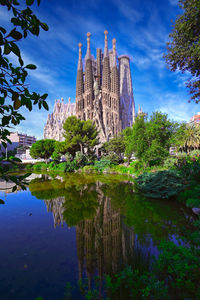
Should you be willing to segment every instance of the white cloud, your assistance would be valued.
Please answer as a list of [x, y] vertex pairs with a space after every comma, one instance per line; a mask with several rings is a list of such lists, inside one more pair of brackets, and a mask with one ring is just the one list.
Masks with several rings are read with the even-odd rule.
[[158, 108], [161, 112], [166, 113], [168, 114], [169, 118], [179, 122], [185, 121], [188, 122], [193, 115], [197, 112], [198, 108], [196, 104], [187, 102], [187, 99], [183, 98], [182, 98], [180, 94], [176, 94], [172, 93], [174, 94], [164, 94], [160, 100], [160, 104]]
[[169, 0], [169, 3], [173, 6], [178, 6], [178, 0]]

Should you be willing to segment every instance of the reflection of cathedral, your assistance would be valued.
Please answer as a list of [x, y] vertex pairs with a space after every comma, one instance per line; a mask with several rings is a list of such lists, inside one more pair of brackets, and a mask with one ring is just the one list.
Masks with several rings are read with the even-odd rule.
[[63, 205], [65, 201], [65, 197], [57, 197], [59, 198], [48, 200], [44, 200], [45, 203], [47, 207], [47, 212], [52, 212], [53, 214], [54, 223], [54, 227], [58, 226], [56, 225], [62, 225], [63, 227]]
[[[100, 279], [103, 278], [103, 274], [112, 274], [118, 272], [124, 264], [128, 263], [129, 259], [133, 253], [134, 243], [134, 233], [132, 228], [128, 228], [123, 222], [123, 218], [121, 215], [119, 210], [114, 210], [111, 206], [111, 202], [110, 198], [104, 195], [101, 188], [102, 183], [96, 182], [96, 190], [98, 193], [98, 203], [99, 205], [96, 211], [96, 215], [92, 219], [80, 221], [76, 228], [77, 251], [79, 274], [79, 279], [81, 279], [86, 270], [88, 281], [88, 287], [91, 287], [92, 278], [97, 271]], [[65, 197], [59, 197], [52, 200], [46, 200], [47, 210], [53, 212], [54, 226], [61, 225], [63, 224], [63, 217]]]
[[85, 267], [88, 279], [88, 286], [91, 287], [92, 276], [97, 269], [100, 280], [103, 276], [103, 274], [112, 274], [118, 272], [125, 263], [127, 263], [134, 246], [134, 231], [123, 224], [122, 217], [119, 211], [113, 210], [111, 207], [111, 200], [107, 197], [101, 195], [99, 201], [99, 206], [96, 215], [93, 220], [82, 220], [76, 227], [77, 249], [79, 272], [79, 280], [83, 275], [84, 269]]

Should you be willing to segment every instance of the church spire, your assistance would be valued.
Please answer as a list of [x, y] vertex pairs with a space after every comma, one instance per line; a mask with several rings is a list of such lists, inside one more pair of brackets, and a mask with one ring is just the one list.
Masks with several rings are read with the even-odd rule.
[[103, 64], [102, 81], [102, 89], [106, 89], [106, 90], [110, 91], [110, 66], [109, 59], [108, 46], [108, 42], [107, 38], [108, 32], [107, 30], [104, 31], [105, 37], [105, 44], [104, 53]]
[[90, 58], [91, 58], [91, 53], [90, 44], [90, 40], [91, 34], [89, 31], [87, 34], [87, 47], [86, 60]]
[[104, 57], [108, 57], [108, 39], [107, 38], [108, 32], [106, 29], [104, 32], [105, 36], [105, 40], [104, 53]]
[[116, 66], [117, 65], [116, 56], [116, 41], [115, 37], [112, 41], [113, 47], [113, 66]]
[[79, 48], [79, 52], [78, 67], [77, 73], [76, 88], [76, 97], [81, 96], [83, 94], [84, 90], [83, 72], [82, 59], [82, 54], [81, 50], [82, 44], [80, 43], [78, 44]]
[[82, 45], [81, 43], [78, 44], [79, 48], [79, 55], [78, 66], [78, 70], [82, 70], [83, 69], [82, 60], [82, 53], [81, 49]]

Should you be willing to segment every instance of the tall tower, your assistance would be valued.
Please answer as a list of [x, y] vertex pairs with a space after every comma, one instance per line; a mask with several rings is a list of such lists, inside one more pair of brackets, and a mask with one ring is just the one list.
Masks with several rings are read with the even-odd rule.
[[90, 44], [90, 39], [91, 35], [88, 31], [87, 36], [87, 51], [85, 59], [85, 83], [84, 88], [85, 86], [84, 95], [84, 101], [85, 105], [84, 105], [87, 109], [84, 114], [83, 119], [87, 120], [88, 119], [92, 119], [93, 115], [92, 116], [93, 104], [93, 81], [92, 62]]
[[80, 118], [82, 119], [83, 118], [84, 100], [83, 96], [84, 90], [83, 70], [82, 59], [82, 53], [81, 49], [82, 45], [81, 43], [78, 44], [79, 48], [79, 52], [78, 67], [77, 72], [76, 89], [76, 115]]
[[135, 118], [135, 105], [133, 96], [133, 92], [131, 76], [130, 67], [130, 59], [127, 55], [123, 55], [119, 57], [119, 64], [120, 84], [120, 106], [121, 114], [122, 126], [122, 130], [126, 128], [127, 127], [132, 126], [133, 123]]
[[117, 65], [116, 46], [116, 39], [112, 39], [113, 47], [112, 53], [113, 57], [113, 65], [111, 71], [111, 90], [110, 94], [111, 110], [112, 130], [113, 134], [116, 135], [121, 131], [120, 112], [120, 104], [119, 85], [119, 73]]
[[111, 112], [110, 114], [111, 103], [110, 90], [111, 86], [110, 69], [110, 65], [108, 49], [108, 37], [107, 39], [108, 31], [106, 30], [104, 31], [105, 37], [105, 41], [104, 52], [103, 63], [102, 82], [102, 97], [103, 117], [103, 121], [105, 128], [106, 136], [108, 140], [112, 135], [111, 128]]

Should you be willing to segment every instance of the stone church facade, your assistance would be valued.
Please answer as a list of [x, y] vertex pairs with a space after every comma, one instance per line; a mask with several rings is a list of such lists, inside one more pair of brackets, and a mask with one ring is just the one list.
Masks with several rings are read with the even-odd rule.
[[107, 141], [112, 137], [120, 132], [128, 126], [132, 126], [135, 116], [135, 107], [133, 95], [132, 82], [130, 68], [130, 58], [126, 55], [122, 55], [118, 57], [116, 51], [116, 39], [112, 40], [113, 49], [109, 51], [108, 46], [108, 32], [105, 30], [105, 41], [104, 54], [100, 48], [96, 48], [96, 59], [91, 55], [90, 42], [91, 33], [87, 33], [87, 50], [85, 58], [85, 67], [83, 70], [82, 53], [81, 48], [83, 44], [79, 43], [79, 54], [77, 75], [76, 88], [76, 113], [77, 117], [83, 120], [91, 119], [96, 125], [99, 132], [100, 142], [102, 143]]
[[64, 103], [63, 99], [56, 101], [54, 108], [53, 113], [48, 115], [48, 119], [44, 129], [44, 138], [49, 138], [61, 141], [63, 140], [63, 124], [68, 116], [75, 115], [82, 120], [91, 120], [95, 123], [98, 130], [100, 143], [104, 143], [127, 127], [133, 124], [135, 117], [135, 106], [133, 94], [132, 81], [130, 67], [130, 58], [126, 55], [117, 56], [116, 47], [116, 40], [112, 39], [112, 49], [108, 50], [108, 33], [105, 29], [105, 39], [104, 54], [100, 48], [96, 48], [96, 58], [91, 54], [90, 43], [91, 34], [87, 32], [87, 50], [83, 65], [81, 45], [79, 42], [79, 53], [76, 86], [76, 99], [75, 103]]
[[75, 107], [75, 103], [71, 103], [70, 98], [69, 99], [68, 103], [64, 103], [64, 99], [62, 98], [60, 102], [60, 100], [56, 100], [55, 102], [54, 109], [52, 114], [48, 114], [48, 118], [44, 128], [44, 139], [54, 139], [58, 141], [62, 141], [64, 140], [63, 135], [63, 126], [66, 119], [70, 116], [75, 115], [76, 111]]

